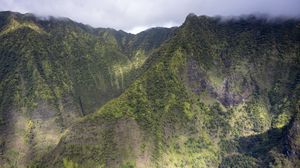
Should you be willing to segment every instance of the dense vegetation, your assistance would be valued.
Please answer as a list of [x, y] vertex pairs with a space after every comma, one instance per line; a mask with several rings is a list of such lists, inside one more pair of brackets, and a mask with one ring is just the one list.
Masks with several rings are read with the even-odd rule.
[[[54, 19], [43, 21], [31, 16], [2, 13], [0, 18], [1, 22], [0, 47], [1, 68], [0, 98], [3, 129], [2, 137], [12, 133], [10, 141], [18, 141], [22, 135], [28, 148], [17, 151], [3, 137], [2, 144], [2, 161], [7, 167], [27, 165], [34, 167], [299, 167], [300, 143], [299, 117], [300, 113], [300, 23], [296, 20], [269, 20], [252, 16], [224, 21], [220, 18], [213, 18], [202, 16], [189, 15], [183, 25], [176, 29], [151, 29], [136, 35], [110, 29], [96, 29], [64, 19], [60, 20]], [[9, 123], [25, 121], [26, 127], [16, 132], [11, 130], [11, 126], [19, 127]], [[45, 128], [55, 130], [47, 134], [49, 138], [40, 140], [45, 133]], [[21, 157], [25, 161], [19, 162], [12, 158]], [[49, 149], [41, 148], [47, 144]], [[28, 158], [34, 161], [28, 163]]]
[[139, 75], [141, 67], [150, 54], [162, 43], [170, 37], [174, 29], [155, 28], [136, 35], [110, 29], [94, 29], [88, 26], [76, 23], [66, 18], [42, 20], [29, 14], [25, 15], [9, 12], [0, 12], [0, 19], [0, 82], [0, 122], [1, 132], [0, 141], [2, 154], [1, 163], [12, 165], [28, 164], [27, 161], [37, 159], [44, 153], [50, 150], [58, 141], [64, 130], [79, 118], [93, 112], [109, 100], [117, 96]]

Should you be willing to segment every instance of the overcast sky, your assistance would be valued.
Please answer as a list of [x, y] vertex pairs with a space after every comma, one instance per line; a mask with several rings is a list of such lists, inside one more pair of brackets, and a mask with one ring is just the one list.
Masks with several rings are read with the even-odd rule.
[[130, 32], [135, 33], [150, 27], [159, 26], [168, 27], [180, 25], [189, 13], [194, 13], [198, 15], [206, 15], [213, 16], [217, 15], [226, 16], [236, 16], [248, 14], [254, 14], [258, 13], [263, 14], [267, 14], [271, 16], [277, 16], [300, 17], [300, 0], [0, 0], [0, 11], [4, 11], [9, 10], [24, 13], [33, 13], [40, 16], [54, 16], [67, 17], [73, 20], [96, 27], [109, 27], [117, 29], [121, 29]]

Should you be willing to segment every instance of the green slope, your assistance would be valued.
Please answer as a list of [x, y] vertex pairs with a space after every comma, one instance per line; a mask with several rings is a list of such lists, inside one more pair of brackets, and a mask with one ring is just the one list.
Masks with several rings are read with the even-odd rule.
[[299, 102], [300, 22], [295, 20], [277, 20], [271, 21], [251, 16], [241, 19], [224, 21], [219, 18], [189, 15], [183, 25], [177, 29], [172, 38], [155, 51], [143, 66], [143, 73], [118, 97], [108, 102], [96, 112], [85, 117], [66, 130], [57, 147], [35, 164], [38, 167], [295, 167], [299, 166]]
[[300, 24], [298, 20], [278, 19], [272, 20], [250, 16], [239, 19], [225, 20], [203, 16], [189, 15], [183, 25], [178, 28], [156, 28], [134, 35], [111, 29], [94, 28], [74, 22], [66, 18], [51, 18], [43, 20], [29, 14], [24, 15], [11, 12], [0, 12], [0, 130], [0, 166], [5, 167], [231, 167], [299, 167], [299, 140], [300, 44]]
[[[0, 120], [0, 148], [1, 153], [0, 160], [0, 165], [24, 167], [47, 152], [57, 144], [64, 130], [79, 118], [93, 112], [111, 99], [118, 96], [142, 71], [141, 67], [155, 49], [162, 43], [170, 37], [174, 29], [165, 29], [161, 32], [158, 28], [135, 35], [109, 29], [95, 29], [85, 25], [79, 24], [65, 18], [50, 18], [46, 21], [29, 14], [23, 15], [18, 13], [8, 12], [0, 12]], [[158, 34], [162, 37], [159, 39], [153, 38]]]

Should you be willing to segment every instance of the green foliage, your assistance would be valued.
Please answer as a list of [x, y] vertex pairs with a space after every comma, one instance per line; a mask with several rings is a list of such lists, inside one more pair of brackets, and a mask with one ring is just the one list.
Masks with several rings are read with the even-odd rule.
[[[134, 35], [110, 29], [95, 29], [67, 20], [51, 20], [47, 21], [33, 20], [16, 15], [12, 21], [4, 20], [0, 24], [7, 25], [0, 35], [0, 79], [0, 123], [5, 123], [5, 112], [13, 105], [30, 115], [39, 105], [41, 100], [49, 102], [55, 109], [63, 131], [65, 115], [63, 103], [66, 97], [71, 97], [75, 108], [79, 110], [84, 117], [67, 129], [57, 146], [37, 162], [37, 167], [133, 167], [143, 164], [147, 167], [256, 167], [268, 165], [281, 166], [292, 162], [282, 153], [289, 121], [293, 120], [295, 113], [292, 109], [297, 105], [298, 60], [299, 54], [298, 21], [288, 20], [277, 24], [267, 22], [263, 19], [251, 18], [223, 22], [216, 18], [189, 16], [183, 25], [177, 29], [153, 29]], [[28, 130], [36, 129], [29, 120]], [[297, 142], [298, 134], [294, 136]], [[293, 150], [298, 148], [293, 146]]]
[[[0, 12], [0, 95], [0, 126], [9, 127], [10, 118], [5, 117], [10, 115], [10, 110], [15, 110], [20, 113], [25, 114], [28, 119], [39, 109], [41, 116], [52, 117], [49, 121], [53, 122], [54, 126], [59, 125], [61, 132], [74, 122], [80, 117], [93, 112], [110, 100], [120, 95], [141, 72], [141, 68], [152, 52], [162, 43], [170, 37], [169, 34], [175, 30], [164, 29], [164, 32], [156, 31], [152, 30], [139, 35], [134, 35], [120, 31], [116, 31], [112, 29], [92, 29], [88, 26], [83, 25], [69, 20], [61, 20], [57, 19], [43, 20], [38, 19], [33, 16], [20, 14], [11, 12]], [[45, 146], [42, 150], [34, 145], [40, 146], [39, 142], [32, 138], [33, 132], [38, 133], [35, 129], [42, 129], [39, 127], [31, 127], [25, 134], [26, 139], [30, 141], [29, 147], [31, 152], [39, 155], [52, 150]], [[47, 137], [52, 144], [51, 147], [55, 146], [55, 141], [51, 137]], [[158, 33], [161, 35], [159, 39], [154, 38]], [[55, 116], [47, 113], [54, 111]], [[24, 137], [16, 132], [14, 135]], [[71, 109], [71, 113], [66, 112]], [[76, 114], [79, 110], [80, 115]], [[35, 121], [40, 119], [34, 118]], [[5, 136], [1, 134], [1, 138]], [[61, 135], [54, 135], [58, 137]]]
[[287, 125], [290, 120], [291, 116], [288, 114], [284, 112], [284, 113], [279, 114], [277, 118], [276, 117], [274, 126], [277, 128], [282, 128]]
[[229, 168], [227, 167], [234, 168], [254, 168], [258, 167], [257, 160], [254, 158], [249, 156], [243, 155], [235, 155], [231, 156], [224, 158], [220, 166], [222, 168]]
[[25, 139], [27, 143], [32, 143], [33, 136], [34, 122], [33, 124], [32, 120], [29, 120], [27, 124], [27, 126], [25, 134]]
[[64, 168], [79, 168], [78, 164], [72, 161], [73, 160], [69, 160], [65, 158], [64, 157], [63, 162]]
[[135, 168], [134, 164], [127, 162], [127, 163], [121, 166], [121, 168]]
[[[282, 34], [289, 33], [297, 31], [292, 27], [279, 27], [256, 19], [252, 20], [231, 21], [223, 23], [218, 20], [205, 17], [189, 17], [172, 38], [149, 57], [141, 68], [141, 74], [119, 97], [108, 102], [95, 113], [86, 117], [78, 126], [83, 128], [85, 124], [106, 122], [109, 126], [116, 127], [117, 123], [125, 118], [129, 118], [137, 122], [139, 128], [143, 136], [136, 139], [144, 143], [131, 152], [132, 157], [128, 156], [128, 148], [121, 147], [116, 154], [111, 151], [115, 148], [115, 142], [109, 142], [102, 146], [105, 156], [99, 154], [96, 158], [103, 158], [100, 162], [110, 161], [122, 152], [122, 158], [118, 166], [133, 160], [138, 161], [140, 153], [149, 155], [146, 162], [152, 162], [151, 167], [255, 167], [262, 165], [267, 165], [273, 161], [269, 158], [262, 155], [280, 147], [283, 130], [283, 126], [279, 129], [271, 129], [275, 120], [281, 127], [290, 118], [284, 117], [282, 110], [276, 113], [270, 111], [281, 101], [273, 101], [269, 94], [274, 85], [278, 85], [275, 81], [281, 79], [280, 86], [289, 81], [284, 74], [277, 70], [279, 62], [284, 61], [281, 71], [289, 71], [290, 61], [295, 59], [294, 55], [297, 48], [292, 37], [285, 39], [286, 44], [281, 43]], [[282, 100], [287, 92], [292, 93], [293, 90], [277, 89], [276, 94]], [[122, 76], [126, 70], [126, 64], [116, 66], [117, 72]], [[112, 134], [105, 132], [103, 136], [115, 139], [123, 138], [121, 134]], [[274, 45], [283, 46], [283, 53], [275, 53]], [[104, 128], [88, 127], [86, 132], [100, 131]], [[121, 80], [112, 80], [114, 84], [122, 87]], [[96, 151], [97, 147], [91, 147], [90, 151]], [[290, 74], [290, 78], [295, 78], [295, 74]], [[73, 154], [61, 153], [73, 157]], [[275, 34], [268, 33], [271, 29]], [[292, 53], [293, 57], [285, 53]], [[77, 132], [77, 126], [73, 131]], [[284, 57], [285, 61], [279, 59]], [[258, 32], [263, 32], [261, 36]], [[70, 133], [66, 137], [74, 134]], [[71, 151], [75, 150], [67, 148]]]
[[271, 124], [270, 117], [268, 113], [269, 113], [267, 109], [266, 108], [263, 104], [255, 103], [249, 103], [249, 104], [246, 108], [246, 112], [248, 113], [250, 118], [253, 122], [253, 130], [256, 132], [263, 132], [270, 128]]

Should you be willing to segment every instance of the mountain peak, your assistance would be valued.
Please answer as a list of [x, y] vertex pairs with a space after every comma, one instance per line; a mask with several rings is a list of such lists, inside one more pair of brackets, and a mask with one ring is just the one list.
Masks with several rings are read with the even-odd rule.
[[198, 16], [194, 13], [189, 13], [187, 16], [187, 18], [191, 18], [196, 17]]
[[204, 21], [212, 19], [214, 19], [217, 17], [211, 17], [204, 15], [197, 16], [197, 15], [193, 13], [189, 13], [191, 14], [188, 14], [185, 20], [184, 24], [188, 23], [193, 25], [194, 24], [199, 21]]

